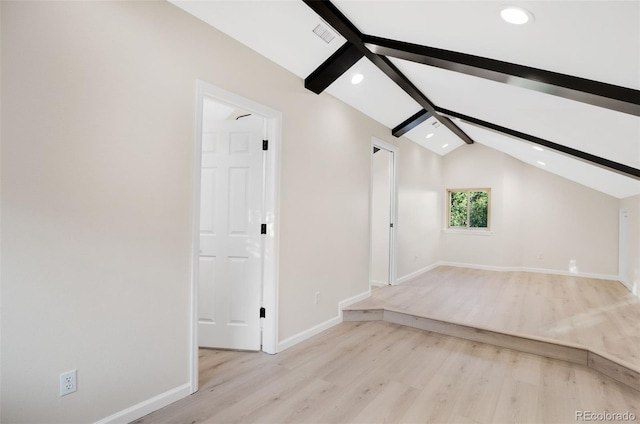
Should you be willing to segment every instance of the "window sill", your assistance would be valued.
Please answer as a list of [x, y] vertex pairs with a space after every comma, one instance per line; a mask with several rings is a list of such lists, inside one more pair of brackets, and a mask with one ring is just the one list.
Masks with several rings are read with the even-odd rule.
[[492, 235], [493, 232], [491, 230], [479, 229], [454, 229], [446, 228], [442, 230], [446, 234], [453, 234], [481, 236], [488, 236]]

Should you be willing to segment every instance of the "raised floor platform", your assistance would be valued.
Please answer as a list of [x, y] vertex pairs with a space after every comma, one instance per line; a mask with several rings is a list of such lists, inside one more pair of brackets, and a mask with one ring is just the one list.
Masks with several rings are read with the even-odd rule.
[[578, 277], [522, 272], [502, 272], [450, 267], [439, 267], [403, 284], [375, 289], [370, 298], [343, 309], [343, 321], [364, 321], [381, 320], [442, 334], [495, 345], [587, 366], [640, 391], [640, 301], [619, 282]]

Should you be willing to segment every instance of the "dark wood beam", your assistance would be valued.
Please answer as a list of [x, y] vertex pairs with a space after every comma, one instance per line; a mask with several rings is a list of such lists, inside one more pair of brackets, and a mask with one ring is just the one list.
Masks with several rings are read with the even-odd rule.
[[474, 76], [557, 96], [633, 115], [640, 116], [640, 91], [628, 88], [568, 75], [482, 57], [425, 46], [377, 37], [365, 35], [363, 39], [366, 47], [375, 54], [402, 59]]
[[306, 4], [349, 42], [361, 50], [364, 55], [408, 94], [421, 106], [429, 112], [440, 122], [447, 127], [467, 144], [472, 144], [473, 140], [451, 121], [447, 118], [438, 114], [432, 102], [405, 76], [392, 64], [390, 60], [373, 52], [366, 47], [363, 40], [364, 35], [329, 1], [303, 0]]
[[347, 41], [331, 56], [324, 62], [305, 79], [305, 87], [316, 94], [320, 94], [364, 56], [362, 50], [351, 43]]
[[412, 116], [391, 130], [394, 137], [400, 137], [430, 118], [433, 115], [429, 112], [423, 109]]
[[457, 126], [445, 116], [441, 116], [437, 111], [435, 106], [409, 79], [405, 77], [389, 59], [369, 52], [365, 54], [371, 61], [419, 104], [436, 118], [440, 122], [451, 130], [455, 134], [467, 144], [473, 144], [473, 140]]
[[430, 114], [469, 144], [474, 142], [447, 117], [453, 117], [463, 120], [473, 125], [537, 144], [628, 177], [640, 180], [640, 170], [635, 168], [524, 133], [484, 121], [449, 110], [437, 107], [416, 87], [400, 71], [386, 56], [396, 57], [471, 75], [539, 91], [634, 115], [640, 116], [640, 91], [556, 73], [475, 56], [364, 35], [329, 1], [303, 0], [306, 4], [367, 57], [373, 63], [425, 109], [419, 112], [395, 128], [398, 132]]
[[473, 125], [509, 136], [524, 140], [559, 152], [625, 176], [640, 180], [640, 169], [635, 168], [597, 156], [559, 144], [534, 136], [488, 122], [453, 111], [441, 108], [437, 108], [439, 112], [448, 116], [460, 119]]

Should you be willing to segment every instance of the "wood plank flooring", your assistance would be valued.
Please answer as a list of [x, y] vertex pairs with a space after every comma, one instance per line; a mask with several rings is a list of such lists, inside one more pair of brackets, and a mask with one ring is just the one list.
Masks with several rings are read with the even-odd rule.
[[576, 411], [632, 413], [640, 421], [640, 393], [586, 367], [475, 342], [471, 342], [386, 322], [355, 322], [341, 324], [274, 356], [258, 353], [206, 350], [200, 352], [200, 392], [140, 419], [137, 423], [440, 423], [576, 423]]
[[524, 272], [500, 272], [442, 266], [426, 273], [411, 281], [395, 286], [389, 286], [374, 290], [371, 298], [350, 307], [355, 309], [388, 308], [441, 320], [468, 324], [510, 333], [515, 333], [540, 337], [578, 344], [619, 359], [640, 370], [640, 299], [632, 294], [620, 282], [577, 277]]

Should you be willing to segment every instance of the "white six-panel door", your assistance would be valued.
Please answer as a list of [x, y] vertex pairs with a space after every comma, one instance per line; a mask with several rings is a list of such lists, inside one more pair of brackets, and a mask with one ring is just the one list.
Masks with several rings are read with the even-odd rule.
[[261, 228], [263, 212], [263, 159], [262, 142], [263, 120], [252, 116], [237, 120], [208, 122], [203, 126], [202, 145], [199, 281], [198, 306], [198, 342], [201, 347], [208, 347], [250, 350], [260, 350], [261, 341], [259, 312], [262, 292], [262, 247]]

